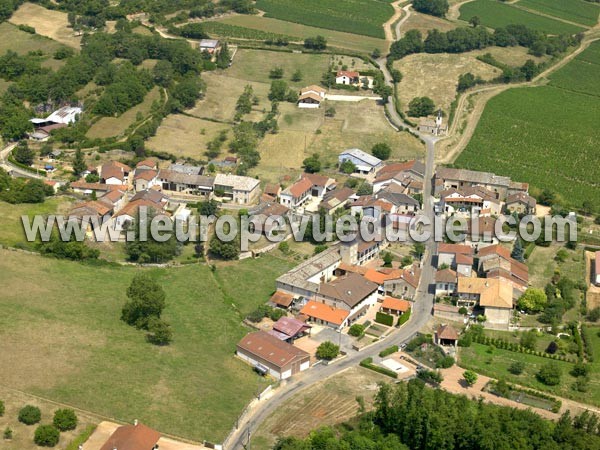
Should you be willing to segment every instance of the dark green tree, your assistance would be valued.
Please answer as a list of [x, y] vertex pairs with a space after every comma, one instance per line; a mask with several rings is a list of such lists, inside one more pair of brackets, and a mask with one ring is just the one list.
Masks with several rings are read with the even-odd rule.
[[129, 325], [134, 326], [139, 329], [148, 329], [151, 319], [154, 318], [160, 319], [162, 312], [166, 305], [165, 301], [166, 295], [161, 285], [156, 282], [148, 273], [140, 273], [135, 275], [131, 283], [126, 292], [128, 299], [122, 309], [121, 319]]

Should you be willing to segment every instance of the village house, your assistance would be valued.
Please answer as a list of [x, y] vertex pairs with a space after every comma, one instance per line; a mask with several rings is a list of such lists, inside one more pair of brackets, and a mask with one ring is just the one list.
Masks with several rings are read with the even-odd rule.
[[301, 177], [309, 180], [312, 184], [311, 189], [311, 196], [317, 198], [322, 198], [329, 192], [335, 189], [336, 185], [335, 179], [319, 174], [303, 173]]
[[117, 428], [102, 446], [99, 450], [158, 450], [161, 436], [160, 433], [135, 420], [133, 425], [124, 425]]
[[339, 84], [352, 86], [356, 86], [360, 84], [360, 73], [356, 71], [338, 70], [336, 74], [336, 84]]
[[457, 306], [473, 306], [477, 305], [483, 309], [486, 319], [485, 326], [496, 327], [506, 329], [510, 321], [513, 304], [513, 290], [512, 285], [502, 279], [474, 278], [459, 277], [457, 288]]
[[350, 323], [365, 313], [368, 308], [377, 302], [378, 289], [378, 285], [368, 280], [362, 275], [354, 273], [349, 273], [346, 275], [321, 284], [315, 297], [315, 301], [323, 303], [335, 308], [350, 311], [347, 320]]
[[136, 164], [136, 170], [158, 170], [158, 167], [157, 162], [151, 159], [144, 159]]
[[215, 194], [219, 197], [227, 199], [238, 205], [249, 205], [257, 202], [260, 195], [260, 181], [254, 178], [229, 174], [222, 174], [220, 173], [215, 176], [213, 189]]
[[140, 212], [140, 208], [146, 208], [148, 215], [154, 214], [155, 215], [165, 215], [169, 216], [169, 213], [165, 211], [163, 203], [159, 203], [150, 198], [146, 197], [132, 200], [123, 207], [118, 213], [113, 216], [113, 226], [115, 230], [121, 231], [130, 227], [134, 222]]
[[89, 183], [80, 180], [69, 183], [73, 192], [86, 195], [90, 195], [95, 192], [98, 197], [103, 195], [108, 192], [115, 190], [126, 191], [129, 187], [126, 185], [113, 185], [101, 183]]
[[274, 219], [268, 220], [270, 218], [287, 216], [290, 211], [286, 206], [276, 203], [264, 202], [248, 212], [254, 226], [255, 231], [268, 235], [280, 228], [285, 232], [285, 223], [282, 228]]
[[444, 135], [447, 133], [448, 125], [443, 123], [441, 112], [438, 112], [437, 117], [428, 117], [422, 118], [418, 125], [418, 130], [423, 133], [427, 133], [436, 136]]
[[385, 280], [384, 285], [384, 290], [386, 294], [392, 296], [410, 300], [414, 299], [419, 284], [421, 273], [420, 267], [416, 263], [412, 266], [402, 270], [393, 278]]
[[516, 193], [509, 195], [506, 200], [506, 210], [510, 213], [515, 213], [526, 215], [535, 215], [537, 203], [536, 200], [525, 192], [516, 192]]
[[412, 160], [402, 163], [394, 163], [382, 166], [378, 172], [373, 184], [373, 192], [376, 193], [390, 185], [394, 184], [403, 188], [401, 192], [409, 194], [422, 193], [423, 189], [423, 184], [425, 169], [425, 165], [420, 161], [416, 160]]
[[396, 186], [389, 186], [384, 189], [379, 191], [375, 196], [376, 200], [382, 200], [390, 203], [393, 207], [390, 212], [393, 214], [414, 215], [420, 208], [420, 203], [414, 198], [409, 195], [397, 191]]
[[408, 301], [387, 296], [383, 300], [381, 304], [380, 311], [386, 314], [394, 315], [399, 316], [407, 312], [411, 309], [411, 303]]
[[334, 214], [337, 211], [344, 208], [349, 205], [351, 201], [357, 198], [355, 191], [350, 188], [346, 187], [338, 188], [328, 192], [324, 197], [322, 201], [319, 206], [325, 212], [330, 215]]
[[307, 317], [314, 323], [334, 328], [340, 330], [347, 324], [347, 320], [350, 313], [348, 310], [333, 307], [324, 303], [310, 300], [305, 303], [300, 311], [300, 314]]
[[503, 176], [498, 176], [492, 173], [453, 168], [441, 167], [436, 171], [435, 178], [435, 195], [439, 195], [440, 191], [451, 189], [461, 189], [467, 187], [481, 186], [497, 194], [499, 200], [505, 200], [508, 196], [518, 192], [523, 192], [527, 193], [529, 187], [527, 183], [521, 183], [513, 182], [509, 177]]
[[158, 176], [159, 181], [161, 186], [164, 191], [171, 191], [171, 192], [202, 197], [204, 199], [208, 199], [212, 196], [214, 181], [214, 177], [205, 176], [198, 174], [188, 174], [176, 170], [172, 170], [172, 165], [170, 169], [161, 169]]
[[301, 89], [298, 99], [298, 104], [297, 102], [299, 108], [319, 108], [321, 103], [325, 100], [326, 94], [326, 90], [316, 85], [312, 85]]
[[338, 155], [338, 164], [340, 165], [347, 161], [349, 161], [353, 163], [355, 167], [355, 174], [364, 175], [370, 175], [375, 173], [382, 165], [382, 161], [374, 156], [356, 148], [348, 149]]
[[133, 171], [130, 167], [125, 164], [115, 161], [109, 161], [101, 166], [100, 173], [100, 181], [105, 184], [114, 185], [127, 185], [129, 181], [129, 174]]
[[466, 187], [458, 189], [453, 188], [439, 192], [441, 208], [448, 215], [452, 215], [458, 213], [468, 213], [474, 215], [478, 215], [485, 212], [489, 215], [500, 215], [501, 211], [501, 203], [497, 198], [497, 194], [481, 186], [476, 186], [472, 187]]
[[236, 355], [243, 360], [251, 365], [260, 373], [271, 376], [277, 380], [283, 380], [310, 368], [310, 355], [306, 352], [264, 331], [258, 331], [248, 334], [237, 343]]
[[134, 187], [136, 192], [154, 188], [155, 187], [161, 188], [161, 184], [158, 177], [158, 171], [153, 169], [140, 169], [136, 168], [134, 175]]
[[266, 184], [263, 190], [263, 198], [267, 196], [270, 197], [264, 201], [270, 202], [272, 201], [274, 202], [279, 201], [279, 197], [282, 191], [281, 186], [278, 184]]
[[294, 302], [294, 297], [292, 294], [278, 290], [270, 297], [268, 304], [272, 307], [276, 307], [287, 311], [293, 306]]
[[293, 184], [285, 189], [280, 193], [279, 200], [281, 204], [293, 210], [295, 210], [301, 207], [311, 199], [312, 183], [308, 178], [302, 178]]
[[457, 280], [458, 276], [456, 272], [449, 268], [447, 269], [439, 270], [436, 272], [435, 281], [436, 285], [435, 290], [435, 296], [450, 295], [454, 293], [456, 289], [457, 285]]
[[498, 244], [481, 248], [478, 252], [477, 256], [478, 260], [478, 272], [487, 278], [503, 278], [512, 284], [514, 288], [522, 292], [527, 289], [529, 281], [529, 270], [527, 265], [512, 258], [510, 249], [504, 246]]
[[[447, 243], [440, 243], [438, 246], [438, 255], [437, 268], [439, 269], [443, 266], [448, 266], [448, 267], [458, 271], [457, 260], [458, 255], [465, 255], [471, 257], [471, 266], [472, 264], [472, 259], [474, 251], [472, 247], [467, 245]], [[468, 263], [469, 260], [461, 257], [461, 262], [463, 265]], [[470, 270], [468, 275], [465, 273], [460, 271], [458, 272], [465, 276], [470, 276]]]

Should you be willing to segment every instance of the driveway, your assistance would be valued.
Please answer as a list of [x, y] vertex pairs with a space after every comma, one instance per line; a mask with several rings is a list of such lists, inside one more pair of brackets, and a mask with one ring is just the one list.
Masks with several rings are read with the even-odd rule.
[[325, 98], [326, 100], [337, 101], [354, 102], [358, 102], [364, 100], [382, 100], [382, 98], [378, 96], [369, 96], [347, 95], [326, 94]]

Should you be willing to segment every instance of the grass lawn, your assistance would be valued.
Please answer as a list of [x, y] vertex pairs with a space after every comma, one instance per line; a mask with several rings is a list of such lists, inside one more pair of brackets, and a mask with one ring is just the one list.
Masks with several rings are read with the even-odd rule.
[[138, 104], [122, 114], [118, 117], [103, 117], [91, 126], [86, 135], [90, 138], [106, 138], [116, 136], [121, 136], [136, 120], [139, 112], [145, 117], [150, 113], [152, 105], [154, 101], [160, 100], [160, 92], [159, 88], [155, 86], [151, 91], [147, 93], [142, 103]]
[[[533, 287], [543, 288], [550, 281], [554, 273], [555, 268], [559, 268], [561, 275], [572, 279], [576, 281], [583, 279], [585, 275], [585, 261], [581, 249], [575, 250], [570, 250], [559, 244], [553, 244], [549, 247], [541, 247], [537, 246], [528, 259], [527, 262], [529, 269], [530, 282]], [[566, 261], [560, 263], [554, 260], [557, 252], [564, 247], [569, 256]]]
[[59, 11], [47, 9], [39, 5], [27, 2], [22, 5], [15, 11], [9, 21], [17, 25], [24, 24], [34, 27], [37, 33], [74, 48], [80, 49], [81, 36], [74, 36], [73, 30], [68, 27], [67, 13]]
[[45, 202], [40, 204], [15, 204], [15, 205], [0, 201], [0, 244], [13, 247], [18, 244], [23, 245], [27, 248], [33, 248], [35, 243], [27, 243], [22, 224], [21, 216], [25, 215], [31, 217], [36, 215], [57, 214], [66, 213], [70, 207], [73, 200], [67, 197], [59, 196], [47, 198]]
[[[284, 69], [284, 75], [283, 79], [290, 85], [298, 88], [312, 84], [319, 84], [323, 74], [329, 68], [330, 56], [325, 54], [298, 54], [294, 53], [244, 49], [239, 49], [236, 53], [232, 66], [224, 71], [227, 76], [243, 80], [261, 82], [270, 84], [272, 80], [269, 77], [270, 70], [276, 67], [280, 67]], [[301, 82], [293, 82], [289, 79], [296, 70], [300, 70], [303, 76]]]
[[386, 48], [386, 42], [382, 39], [356, 34], [309, 26], [268, 17], [247, 15], [235, 15], [218, 19], [218, 22], [251, 29], [286, 35], [296, 36], [302, 39], [319, 35], [323, 36], [327, 39], [328, 45], [338, 47], [365, 52], [371, 52], [376, 48], [382, 51]]
[[[469, 348], [459, 347], [459, 365], [496, 379], [503, 378], [509, 382], [536, 389], [563, 397], [572, 398], [579, 401], [596, 405], [600, 405], [600, 392], [597, 388], [592, 394], [592, 389], [587, 393], [580, 393], [570, 387], [576, 379], [569, 374], [574, 364], [538, 356], [495, 348], [492, 354], [488, 353], [488, 346], [481, 344], [473, 343]], [[562, 370], [561, 383], [557, 386], [547, 386], [537, 380], [536, 374], [544, 364], [551, 361], [555, 362]], [[515, 361], [524, 362], [525, 368], [521, 375], [512, 375], [507, 368]], [[596, 372], [595, 377], [600, 376]]]
[[[227, 434], [241, 410], [264, 384], [248, 366], [233, 356], [235, 344], [248, 330], [241, 325], [241, 316], [231, 303], [236, 303], [242, 311], [250, 310], [266, 300], [266, 295], [274, 288], [274, 280], [287, 266], [273, 266], [276, 261], [266, 258], [230, 264], [228, 268], [227, 297], [221, 291], [207, 265], [193, 265], [168, 269], [141, 269], [125, 266], [95, 266], [5, 251], [0, 252], [0, 284], [4, 287], [0, 307], [0, 378], [5, 385], [107, 416], [129, 421], [136, 418], [161, 431], [197, 440], [205, 439], [219, 443]], [[126, 325], [119, 320], [127, 286], [138, 270], [147, 270], [163, 287], [168, 295], [164, 318], [173, 325], [174, 341], [169, 347], [155, 347], [145, 342], [144, 333]]]
[[574, 25], [550, 18], [538, 15], [495, 0], [474, 0], [476, 1], [466, 3], [460, 7], [460, 20], [468, 21], [472, 16], [477, 16], [481, 19], [481, 23], [486, 26], [492, 28], [496, 28], [503, 27], [510, 24], [521, 25], [525, 25], [532, 29], [541, 31], [548, 34], [573, 34], [584, 31], [585, 28]]

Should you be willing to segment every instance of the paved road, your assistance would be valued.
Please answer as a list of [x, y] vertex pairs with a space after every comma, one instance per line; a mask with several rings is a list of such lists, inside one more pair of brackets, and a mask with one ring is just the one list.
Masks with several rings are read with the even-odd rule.
[[0, 167], [1, 167], [14, 176], [25, 178], [31, 178], [44, 179], [44, 177], [35, 173], [27, 171], [11, 163], [8, 159], [10, 152], [16, 147], [17, 143], [12, 143], [3, 148], [0, 152]]

